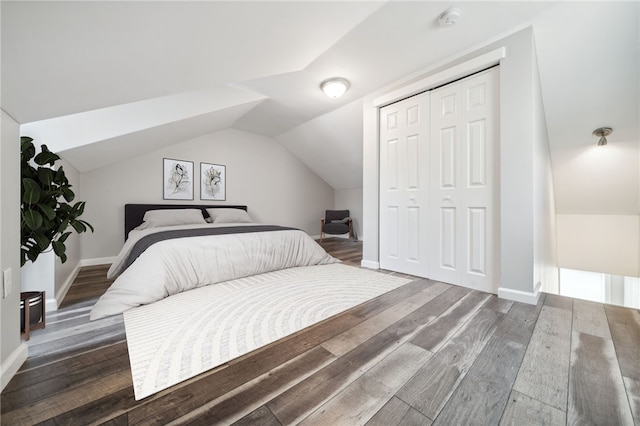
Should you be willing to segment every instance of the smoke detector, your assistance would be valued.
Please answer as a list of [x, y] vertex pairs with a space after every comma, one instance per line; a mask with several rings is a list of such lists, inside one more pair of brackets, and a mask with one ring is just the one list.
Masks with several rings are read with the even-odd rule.
[[438, 21], [442, 27], [449, 27], [455, 25], [459, 21], [461, 16], [461, 12], [459, 8], [450, 8], [442, 13], [438, 18]]

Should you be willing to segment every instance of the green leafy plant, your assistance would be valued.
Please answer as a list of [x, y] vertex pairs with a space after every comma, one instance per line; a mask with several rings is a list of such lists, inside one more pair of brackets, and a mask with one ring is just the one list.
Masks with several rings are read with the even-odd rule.
[[67, 230], [70, 225], [79, 234], [89, 229], [93, 232], [94, 228], [87, 222], [78, 218], [84, 213], [85, 202], [81, 201], [71, 205], [75, 195], [62, 167], [54, 171], [53, 166], [60, 157], [48, 149], [45, 144], [41, 146], [41, 152], [36, 154], [36, 150], [31, 137], [21, 137], [21, 267], [29, 260], [35, 261], [40, 254], [50, 249], [60, 258], [63, 263], [67, 260], [65, 242], [72, 232]]

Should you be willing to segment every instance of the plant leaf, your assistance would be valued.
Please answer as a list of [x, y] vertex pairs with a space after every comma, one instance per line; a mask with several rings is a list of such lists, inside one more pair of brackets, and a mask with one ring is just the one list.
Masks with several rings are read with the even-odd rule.
[[64, 243], [68, 237], [73, 233], [70, 232], [64, 232], [57, 240], [57, 242]]
[[28, 178], [23, 178], [22, 181], [23, 191], [22, 202], [26, 204], [33, 204], [37, 203], [40, 199], [41, 194], [40, 187], [37, 182], [32, 179]]
[[61, 189], [63, 194], [64, 199], [68, 202], [72, 202], [75, 197], [75, 196], [74, 192], [70, 189], [66, 187], [62, 187]]
[[66, 247], [63, 242], [57, 241], [52, 241], [52, 243], [51, 243], [55, 254], [59, 256], [60, 256], [66, 252]]
[[54, 174], [53, 170], [47, 167], [39, 167], [37, 171], [37, 175], [40, 182], [45, 186], [51, 186], [54, 180]]
[[86, 227], [82, 222], [82, 221], [77, 220], [79, 221], [75, 221], [71, 222], [72, 227], [73, 227], [76, 232], [81, 233], [86, 231]]
[[82, 215], [84, 211], [85, 205], [86, 203], [83, 201], [79, 202], [78, 202], [73, 206], [73, 210], [75, 217], [78, 217]]
[[54, 219], [56, 215], [55, 210], [50, 206], [42, 203], [38, 203], [37, 206], [44, 214], [50, 221]]
[[46, 250], [47, 248], [51, 242], [44, 234], [35, 232], [37, 233], [32, 234], [33, 239], [37, 242], [38, 247], [42, 250]]
[[58, 233], [62, 233], [66, 230], [69, 225], [69, 221], [66, 219], [64, 220], [62, 220], [58, 227], [57, 231]]
[[35, 148], [32, 142], [33, 140], [32, 138], [23, 136], [21, 139], [21, 163], [28, 164], [28, 162], [35, 154]]
[[94, 227], [89, 223], [83, 220], [78, 220], [88, 227], [91, 231], [92, 232], [94, 232]]
[[42, 225], [43, 221], [42, 215], [36, 211], [32, 210], [25, 210], [22, 215], [24, 222], [28, 228], [32, 230], [36, 230]]
[[34, 160], [36, 164], [41, 165], [48, 164], [53, 166], [55, 162], [61, 158], [57, 154], [53, 153], [48, 149], [46, 145], [41, 145], [41, 152], [35, 156]]
[[64, 244], [60, 242], [56, 241], [55, 241], [51, 243], [55, 254], [59, 257], [62, 263], [66, 263], [67, 257], [65, 253], [66, 252], [66, 248]]
[[38, 249], [37, 246], [34, 246], [29, 249], [26, 254], [27, 254], [28, 259], [32, 261], [33, 263], [37, 258], [38, 256], [41, 252], [42, 251]]

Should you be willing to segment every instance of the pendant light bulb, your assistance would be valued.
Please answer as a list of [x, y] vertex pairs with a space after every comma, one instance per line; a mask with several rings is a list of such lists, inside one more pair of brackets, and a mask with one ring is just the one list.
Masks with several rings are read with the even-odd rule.
[[602, 146], [607, 145], [608, 141], [607, 142], [606, 136], [609, 136], [612, 132], [612, 128], [608, 127], [602, 127], [593, 131], [593, 135], [599, 137], [599, 139], [597, 143], [597, 146]]

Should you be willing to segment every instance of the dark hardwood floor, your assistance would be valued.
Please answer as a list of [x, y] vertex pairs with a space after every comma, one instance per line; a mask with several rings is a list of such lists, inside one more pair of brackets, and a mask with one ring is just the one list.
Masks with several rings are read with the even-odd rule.
[[[479, 424], [498, 425], [563, 424], [630, 425], [640, 425], [640, 311], [544, 294], [536, 306], [502, 300], [492, 295], [419, 278], [402, 287], [234, 361], [138, 402], [134, 400], [122, 314], [90, 323], [87, 315], [96, 298], [109, 286], [105, 266], [83, 268], [59, 310], [48, 314], [46, 329], [34, 331], [29, 344], [29, 359], [1, 394], [0, 423], [10, 425], [46, 424], [55, 425], [221, 424], [254, 425], [312, 424], [323, 425], [452, 425]], [[322, 245], [333, 255], [357, 267], [361, 259], [362, 244], [330, 237]]]

